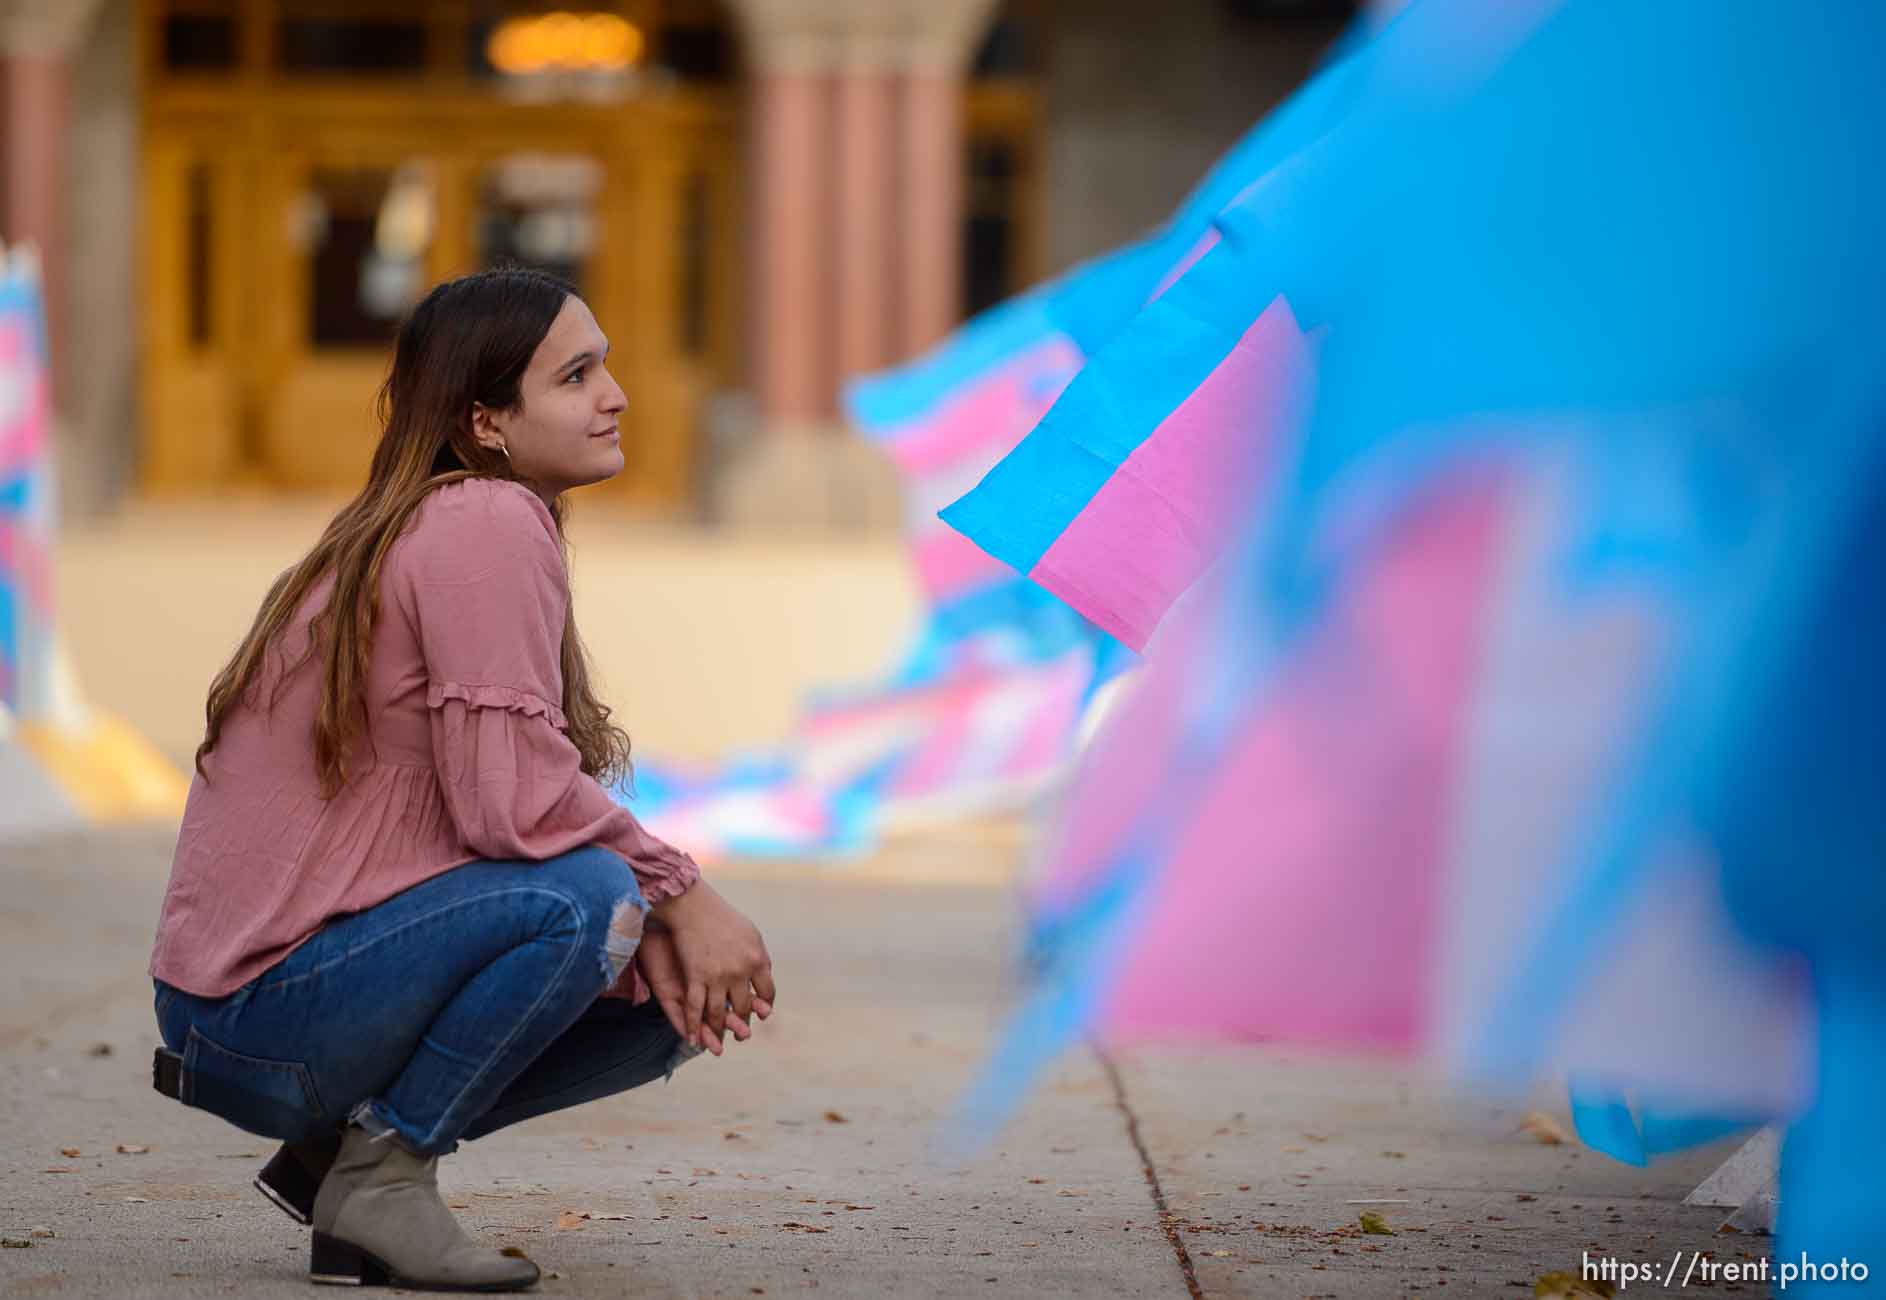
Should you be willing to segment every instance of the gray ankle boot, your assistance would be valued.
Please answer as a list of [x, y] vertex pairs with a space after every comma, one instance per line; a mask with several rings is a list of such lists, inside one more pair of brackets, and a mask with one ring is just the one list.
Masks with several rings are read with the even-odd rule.
[[390, 1139], [376, 1140], [352, 1124], [343, 1133], [340, 1150], [316, 1197], [312, 1219], [314, 1230], [310, 1275], [313, 1282], [344, 1285], [388, 1285], [417, 1290], [491, 1292], [518, 1290], [534, 1285], [540, 1275], [536, 1264], [480, 1244], [464, 1233], [437, 1191], [436, 1158], [417, 1157]]

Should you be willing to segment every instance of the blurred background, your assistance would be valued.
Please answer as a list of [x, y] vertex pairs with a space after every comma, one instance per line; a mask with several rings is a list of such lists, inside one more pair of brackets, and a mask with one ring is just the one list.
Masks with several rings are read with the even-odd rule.
[[370, 408], [400, 316], [436, 280], [506, 261], [545, 267], [577, 283], [614, 343], [611, 368], [632, 399], [625, 473], [579, 496], [573, 533], [579, 614], [606, 685], [643, 752], [699, 759], [784, 736], [807, 686], [879, 673], [908, 639], [922, 607], [898, 531], [904, 507], [897, 474], [839, 415], [844, 382], [919, 355], [971, 315], [1159, 223], [1227, 146], [1306, 76], [1354, 10], [1322, 0], [795, 0], [602, 0], [574, 9], [492, 0], [7, 0], [0, 4], [0, 238], [38, 251], [47, 326], [47, 580], [40, 597], [84, 698], [179, 764], [200, 740], [202, 694], [276, 573], [306, 549], [334, 507], [361, 483], [377, 428]]

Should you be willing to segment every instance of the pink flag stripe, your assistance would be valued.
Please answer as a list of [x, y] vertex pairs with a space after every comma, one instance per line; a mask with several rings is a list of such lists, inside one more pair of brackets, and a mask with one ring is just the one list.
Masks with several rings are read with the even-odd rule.
[[976, 722], [973, 702], [967, 707], [938, 712], [911, 759], [901, 767], [893, 784], [894, 792], [904, 795], [944, 787], [960, 766], [960, 757], [969, 748], [974, 735]]
[[0, 321], [0, 481], [28, 471], [42, 452], [46, 438], [44, 376], [27, 328], [16, 319]]
[[945, 527], [940, 527], [916, 540], [911, 547], [911, 556], [921, 584], [934, 600], [946, 600], [992, 582], [1015, 579], [1015, 571], [959, 534]]
[[1225, 758], [1152, 888], [1150, 907], [1101, 1016], [1103, 1033], [1114, 1038], [1209, 1035], [1245, 1040], [1278, 1038], [1408, 1051], [1425, 1042], [1432, 1019], [1432, 974], [1455, 770], [1478, 651], [1484, 604], [1493, 587], [1505, 526], [1505, 491], [1497, 484], [1477, 481], [1433, 499], [1403, 524], [1383, 556], [1268, 693], [1262, 711]]
[[0, 518], [0, 573], [12, 588], [16, 614], [27, 613], [38, 615], [42, 621], [50, 621], [53, 605], [53, 567], [51, 553], [39, 538], [16, 523]]
[[1029, 576], [1130, 647], [1140, 650], [1168, 607], [1218, 554], [1247, 504], [1258, 497], [1259, 478], [1299, 423], [1311, 382], [1311, 351], [1287, 302], [1281, 296], [1260, 315], [1216, 369], [1134, 450], [1043, 555]]
[[1019, 772], [1040, 771], [1058, 764], [1067, 757], [1092, 669], [1085, 660], [1071, 657], [1056, 666], [1046, 687], [1043, 700], [1019, 738], [1012, 767]]
[[857, 700], [841, 700], [821, 705], [804, 720], [801, 732], [812, 739], [828, 732], [930, 710], [954, 712], [966, 708], [991, 674], [984, 671], [966, 673], [931, 684], [900, 690], [887, 694], [873, 694]]
[[889, 453], [906, 475], [924, 475], [974, 457], [992, 465], [1037, 423], [1082, 363], [1083, 357], [1077, 346], [1065, 336], [1054, 336], [1031, 346], [980, 380], [948, 398], [931, 416], [909, 426], [879, 435]]
[[[1041, 774], [1058, 762], [1090, 667], [1085, 654], [1073, 653], [1055, 662], [988, 678], [973, 705], [946, 720], [928, 737], [894, 783], [893, 799], [910, 799], [985, 785], [993, 780], [1023, 781]], [[1050, 727], [1056, 730], [1047, 744], [1041, 742]]]

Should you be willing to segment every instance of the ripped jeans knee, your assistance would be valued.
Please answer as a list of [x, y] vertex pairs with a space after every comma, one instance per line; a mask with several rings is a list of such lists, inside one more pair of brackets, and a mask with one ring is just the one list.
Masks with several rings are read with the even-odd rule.
[[604, 939], [603, 952], [605, 969], [611, 986], [620, 979], [638, 950], [646, 922], [646, 907], [639, 894], [630, 894], [615, 905]]

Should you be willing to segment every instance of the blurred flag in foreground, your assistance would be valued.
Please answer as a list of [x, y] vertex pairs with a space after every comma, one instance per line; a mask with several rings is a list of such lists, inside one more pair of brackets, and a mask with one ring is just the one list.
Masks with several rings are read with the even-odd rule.
[[1754, 2], [1630, 6], [1418, 0], [1353, 62], [1363, 78], [1344, 120], [1218, 215], [1216, 244], [1082, 375], [1157, 355], [1183, 320], [1250, 329], [1281, 298], [1317, 344], [1308, 418], [1259, 449], [1237, 543], [1159, 635], [1144, 680], [1086, 757], [1033, 894], [1036, 983], [971, 1110], [987, 1121], [1074, 1035], [1284, 1040], [1413, 1055], [1467, 1081], [1510, 1086], [1561, 1069], [1669, 1108], [1791, 1121], [1780, 1199], [1784, 1248], [1822, 1258], [1886, 1256], [1879, 1200], [1886, 1187], [1886, 884], [1880, 736], [1886, 734], [1886, 329], [1886, 173], [1861, 166], [1886, 105], [1874, 64], [1886, 13], [1857, 1], [1797, 12]]
[[[1043, 319], [1069, 319], [1082, 367], [1041, 418], [985, 445], [973, 489], [948, 504], [940, 519], [992, 559], [1033, 580], [1131, 649], [1141, 650], [1171, 603], [1202, 574], [1251, 498], [1271, 434], [1296, 422], [1313, 351], [1286, 301], [1279, 299], [1255, 320], [1237, 315], [1243, 295], [1234, 295], [1231, 313], [1203, 313], [1168, 294], [1221, 243], [1220, 213], [1256, 186], [1274, 184], [1279, 166], [1336, 126], [1354, 97], [1369, 46], [1344, 46], [1342, 54], [1239, 141], [1158, 236], [1099, 263], [1040, 309]], [[951, 486], [971, 487], [960, 474]]]

